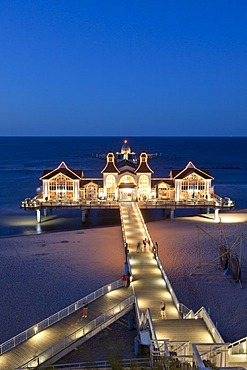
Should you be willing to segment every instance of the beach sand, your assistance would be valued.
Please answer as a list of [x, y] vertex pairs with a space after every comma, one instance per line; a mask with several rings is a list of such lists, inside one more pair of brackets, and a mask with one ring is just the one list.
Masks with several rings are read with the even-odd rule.
[[0, 291], [1, 301], [0, 324], [0, 339], [1, 343], [74, 302], [79, 299], [105, 285], [121, 278], [124, 270], [125, 259], [122, 236], [121, 227], [108, 227], [91, 229], [83, 231], [71, 231], [28, 236], [13, 237], [0, 239]]
[[[120, 226], [79, 231], [71, 231], [38, 235], [4, 238], [0, 239], [0, 283], [1, 304], [0, 325], [1, 329], [0, 343], [6, 340], [102, 286], [118, 279], [122, 276], [125, 258], [121, 230]], [[154, 241], [159, 243], [159, 255], [179, 300], [187, 306], [195, 311], [202, 306], [209, 310], [212, 317], [225, 341], [234, 341], [247, 335], [247, 262], [246, 240], [242, 244], [242, 256], [245, 260], [242, 264], [242, 272], [243, 288], [233, 281], [231, 277], [225, 276], [217, 261], [211, 264], [198, 275], [198, 245], [200, 244], [203, 264], [219, 256], [219, 248], [215, 242], [201, 230], [197, 226], [204, 230], [218, 240], [220, 239], [220, 230], [219, 223], [214, 222], [212, 214], [192, 217], [185, 217], [175, 218], [175, 221], [166, 220], [146, 223]], [[222, 214], [222, 231], [226, 235], [227, 243], [231, 246], [240, 234], [247, 235], [247, 211], [243, 212]], [[238, 255], [241, 249], [239, 245], [234, 250]]]

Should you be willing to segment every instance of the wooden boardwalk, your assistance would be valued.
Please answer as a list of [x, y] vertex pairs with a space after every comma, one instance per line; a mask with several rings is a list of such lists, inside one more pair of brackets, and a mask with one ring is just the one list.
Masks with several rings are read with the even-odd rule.
[[[158, 340], [166, 339], [180, 341], [189, 341], [192, 343], [213, 343], [213, 339], [202, 319], [191, 319], [185, 320], [181, 319], [176, 306], [173, 302], [171, 295], [166, 285], [153, 254], [149, 249], [148, 242], [145, 250], [143, 246], [143, 240], [148, 238], [145, 228], [142, 223], [138, 208], [135, 203], [125, 202], [120, 204], [123, 220], [123, 229], [128, 247], [133, 280], [129, 288], [121, 288], [108, 293], [90, 304], [87, 318], [81, 320], [81, 310], [74, 313], [49, 328], [44, 330], [20, 345], [6, 353], [0, 356], [0, 369], [9, 370], [13, 370], [45, 350], [63, 338], [67, 336], [94, 319], [133, 294], [133, 289], [136, 296], [140, 310], [144, 312], [149, 308], [151, 313], [156, 335]], [[162, 320], [160, 314], [160, 309], [161, 301], [166, 302], [166, 320]], [[142, 247], [137, 251], [137, 245], [139, 241]]]
[[55, 324], [32, 337], [11, 350], [0, 356], [0, 370], [13, 370], [17, 368], [45, 350], [63, 338], [74, 332], [99, 316], [124, 300], [133, 294], [132, 287], [127, 288], [121, 288], [110, 292], [90, 303], [88, 307], [88, 317], [81, 319], [82, 311], [79, 310]]
[[[137, 207], [135, 203], [122, 203], [121, 205], [126, 241], [128, 244], [131, 268], [132, 270], [134, 291], [137, 297], [140, 310], [145, 311], [150, 308], [151, 313], [157, 337], [157, 339], [167, 339], [181, 341], [187, 340], [198, 343], [213, 343], [213, 339], [202, 319], [197, 320], [193, 319], [184, 320], [180, 318], [179, 314], [170, 294], [152, 253], [148, 250], [148, 244], [145, 252], [143, 246], [143, 240], [148, 237], [142, 223]], [[164, 301], [166, 305], [166, 312], [167, 320], [162, 320], [160, 314], [160, 309], [161, 301]], [[137, 243], [141, 241], [141, 250], [137, 252]]]

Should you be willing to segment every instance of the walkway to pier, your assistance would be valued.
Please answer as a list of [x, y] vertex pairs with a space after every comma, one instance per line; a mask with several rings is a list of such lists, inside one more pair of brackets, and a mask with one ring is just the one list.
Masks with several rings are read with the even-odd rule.
[[[157, 339], [166, 339], [180, 341], [188, 340], [195, 343], [213, 343], [213, 339], [202, 319], [192, 319], [184, 320], [180, 318], [177, 308], [174, 303], [159, 269], [151, 251], [149, 251], [149, 243], [147, 243], [146, 251], [144, 251], [143, 244], [143, 240], [148, 238], [145, 228], [142, 222], [137, 203], [127, 203], [121, 202], [121, 211], [123, 219], [123, 225], [126, 241], [128, 244], [130, 261], [133, 278], [132, 282], [140, 310], [144, 312], [148, 308], [150, 309], [157, 337]], [[164, 301], [166, 305], [166, 320], [161, 320], [160, 309], [161, 301]], [[141, 249], [137, 252], [137, 243], [141, 241]]]
[[[69, 316], [34, 336], [8, 352], [0, 356], [0, 369], [8, 370], [12, 370], [25, 363], [70, 334], [74, 332], [85, 324], [102, 314], [121, 302], [128, 297], [133, 294], [132, 286], [136, 295], [138, 304], [140, 311], [145, 312], [149, 307], [156, 334], [158, 340], [163, 339], [182, 341], [189, 341], [193, 343], [213, 343], [213, 339], [206, 326], [203, 319], [189, 319], [185, 320], [181, 318], [163, 277], [152, 252], [149, 249], [148, 236], [146, 228], [142, 221], [141, 214], [137, 204], [133, 202], [122, 202], [120, 205], [122, 217], [122, 227], [127, 244], [128, 242], [129, 255], [133, 280], [129, 288], [121, 288], [108, 293], [100, 298], [90, 303], [88, 317], [81, 322], [81, 310], [77, 311]], [[166, 320], [162, 320], [160, 314], [160, 309], [161, 301], [164, 301], [166, 305]], [[147, 238], [146, 250], [144, 250], [143, 240]], [[137, 250], [137, 245], [140, 241], [140, 250]]]
[[16, 347], [0, 356], [0, 369], [9, 370], [14, 370], [49, 348], [59, 341], [98, 317], [112, 308], [133, 294], [131, 287], [127, 288], [121, 288], [110, 292], [90, 303], [88, 307], [88, 314], [87, 318], [81, 318], [82, 314], [82, 310], [80, 309], [74, 313], [66, 317], [50, 327], [38, 333], [29, 339], [20, 344]]

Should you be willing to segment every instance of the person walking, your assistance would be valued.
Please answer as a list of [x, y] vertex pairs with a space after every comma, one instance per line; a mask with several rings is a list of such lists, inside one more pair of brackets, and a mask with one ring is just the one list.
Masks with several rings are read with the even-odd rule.
[[130, 282], [131, 276], [130, 272], [128, 272], [127, 277], [127, 282], [126, 286], [129, 287], [130, 286]]
[[125, 248], [125, 259], [127, 263], [127, 258], [129, 253], [128, 244], [129, 243], [126, 243]]
[[147, 251], [146, 250], [146, 246], [147, 242], [146, 241], [146, 237], [143, 241], [143, 252]]
[[85, 302], [82, 308], [82, 318], [87, 318], [88, 310], [88, 306], [87, 302]]
[[141, 244], [140, 240], [137, 244], [136, 249], [137, 253], [138, 252], [140, 251]]
[[161, 303], [160, 311], [162, 320], [163, 319], [164, 319], [168, 318], [166, 316], [166, 305], [163, 300]]
[[155, 243], [156, 255], [158, 255], [158, 243], [156, 241]]
[[122, 277], [122, 279], [123, 287], [127, 287], [127, 283], [128, 277], [125, 273]]

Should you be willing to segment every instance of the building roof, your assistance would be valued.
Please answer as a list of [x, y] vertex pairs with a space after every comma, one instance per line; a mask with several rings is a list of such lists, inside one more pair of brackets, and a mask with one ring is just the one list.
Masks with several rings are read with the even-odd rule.
[[153, 187], [163, 183], [167, 184], [169, 187], [173, 188], [174, 186], [174, 181], [173, 179], [161, 178], [154, 178], [156, 179], [151, 179], [151, 186]]
[[182, 179], [194, 173], [201, 177], [205, 179], [213, 179], [213, 177], [211, 175], [209, 170], [202, 169], [204, 170], [199, 169], [190, 161], [184, 169], [180, 170], [172, 170], [171, 173], [171, 177], [175, 179]]
[[133, 162], [126, 159], [125, 159], [123, 160], [122, 160], [118, 162], [117, 163], [117, 167], [120, 169], [125, 166], [132, 167], [130, 168], [136, 169], [137, 165], [138, 164], [133, 163]]
[[47, 180], [52, 178], [61, 173], [62, 174], [74, 180], [75, 179], [81, 179], [84, 175], [82, 170], [73, 170], [68, 167], [65, 163], [66, 162], [61, 162], [59, 166], [56, 168], [52, 170], [44, 170], [42, 177], [41, 176], [40, 180]]
[[130, 153], [131, 153], [131, 149], [127, 142], [127, 140], [124, 140], [124, 144], [122, 146], [121, 150], [121, 154]]
[[117, 166], [118, 168], [120, 173], [129, 172], [134, 173], [136, 169], [137, 165], [132, 162], [128, 160], [123, 160], [119, 162], [118, 161]]
[[101, 172], [102, 174], [105, 173], [120, 173], [120, 172], [116, 166], [115, 163], [114, 154], [110, 152], [110, 153], [107, 154], [107, 162], [104, 168]]
[[147, 162], [148, 156], [145, 152], [141, 153], [140, 158], [140, 162], [136, 170], [135, 169], [135, 173], [153, 173], [152, 169], [149, 166]]
[[92, 183], [98, 185], [99, 187], [103, 187], [103, 179], [95, 178], [89, 178], [85, 179], [82, 179], [80, 182], [80, 188], [85, 187], [83, 186], [90, 184], [88, 183]]

